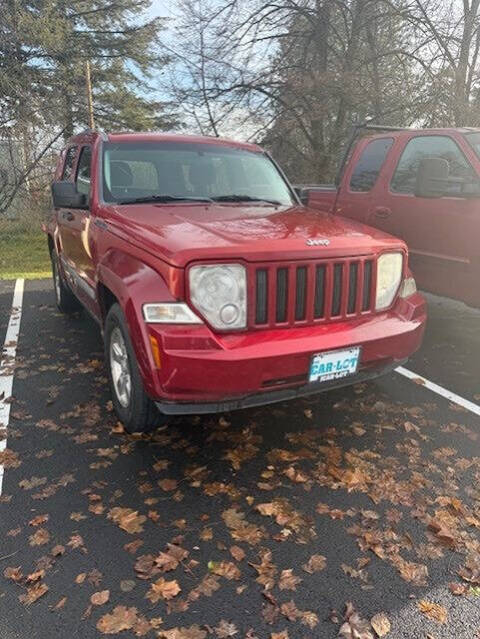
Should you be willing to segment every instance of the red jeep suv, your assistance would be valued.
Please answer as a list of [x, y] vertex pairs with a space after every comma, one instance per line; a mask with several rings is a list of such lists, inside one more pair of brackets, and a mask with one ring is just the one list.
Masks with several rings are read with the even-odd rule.
[[118, 415], [128, 431], [146, 431], [173, 415], [218, 412], [286, 400], [369, 379], [396, 368], [419, 347], [425, 327], [426, 308], [408, 268], [408, 254], [404, 242], [385, 233], [341, 217], [306, 208], [272, 158], [258, 146], [214, 138], [166, 134], [114, 133], [87, 131], [70, 139], [59, 160], [52, 188], [54, 213], [47, 229], [57, 304], [66, 313], [85, 307], [102, 327], [113, 402]]

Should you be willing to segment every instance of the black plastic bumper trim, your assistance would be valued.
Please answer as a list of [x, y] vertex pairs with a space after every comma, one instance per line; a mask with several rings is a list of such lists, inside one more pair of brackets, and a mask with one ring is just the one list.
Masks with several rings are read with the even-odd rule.
[[374, 368], [359, 372], [354, 376], [327, 382], [310, 383], [297, 387], [244, 396], [220, 402], [206, 403], [178, 403], [155, 401], [156, 406], [164, 415], [184, 415], [199, 414], [220, 413], [271, 404], [325, 392], [334, 389], [352, 385], [376, 378], [391, 372], [396, 368], [405, 364], [408, 359], [404, 359], [380, 368]]

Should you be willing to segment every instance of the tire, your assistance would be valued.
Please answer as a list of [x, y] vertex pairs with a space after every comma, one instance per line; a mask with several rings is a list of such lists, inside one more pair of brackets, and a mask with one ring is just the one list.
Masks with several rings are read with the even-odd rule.
[[104, 333], [105, 356], [113, 403], [116, 412], [126, 431], [130, 433], [146, 433], [167, 422], [168, 418], [160, 413], [153, 402], [145, 392], [139, 370], [124, 314], [119, 304], [115, 302], [110, 309], [106, 317]]
[[55, 297], [57, 306], [60, 311], [67, 314], [71, 314], [82, 310], [82, 306], [62, 276], [59, 266], [59, 257], [54, 249], [51, 254], [52, 270], [52, 274]]

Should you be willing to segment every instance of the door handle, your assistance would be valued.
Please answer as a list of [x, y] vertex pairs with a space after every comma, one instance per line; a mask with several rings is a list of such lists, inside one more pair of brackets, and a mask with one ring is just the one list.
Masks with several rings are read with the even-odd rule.
[[74, 219], [74, 215], [73, 213], [69, 211], [65, 211], [62, 215], [62, 218], [67, 221], [73, 221]]
[[378, 207], [374, 209], [374, 215], [379, 218], [384, 219], [388, 218], [391, 214], [392, 212], [390, 208], [386, 207]]

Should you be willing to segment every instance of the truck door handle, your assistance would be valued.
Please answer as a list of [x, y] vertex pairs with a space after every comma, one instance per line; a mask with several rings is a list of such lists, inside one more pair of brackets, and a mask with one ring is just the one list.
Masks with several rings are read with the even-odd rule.
[[374, 209], [374, 213], [376, 217], [383, 219], [384, 219], [388, 218], [391, 214], [392, 212], [390, 208], [386, 207], [378, 207]]
[[73, 213], [69, 211], [65, 211], [62, 215], [63, 219], [67, 221], [73, 221], [74, 219], [74, 215]]

